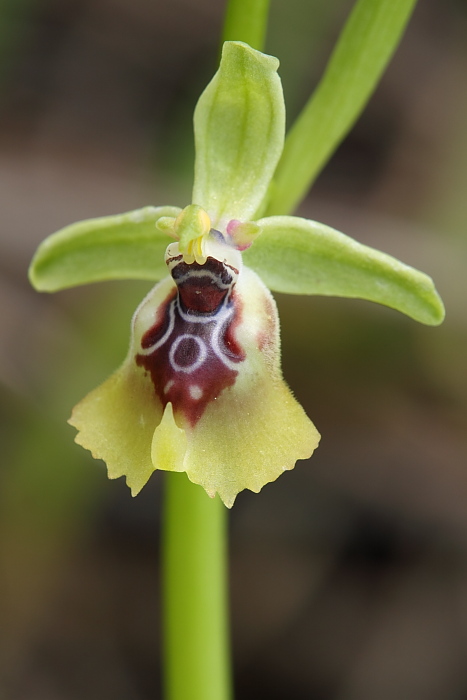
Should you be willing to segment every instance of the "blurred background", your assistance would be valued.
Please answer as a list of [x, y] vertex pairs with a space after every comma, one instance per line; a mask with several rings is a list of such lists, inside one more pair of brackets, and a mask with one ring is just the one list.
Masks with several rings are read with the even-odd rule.
[[[395, 58], [363, 116], [324, 171], [299, 211], [404, 260], [433, 276], [447, 307], [447, 321], [439, 328], [424, 327], [386, 308], [355, 300], [279, 297], [285, 377], [324, 437], [316, 454], [258, 494], [240, 493], [231, 515], [231, 588], [236, 697], [242, 700], [467, 700], [467, 319], [465, 308], [467, 285], [467, 4], [459, 0], [426, 0], [417, 8]], [[150, 285], [142, 283], [108, 283], [42, 296], [30, 289], [25, 271], [36, 247], [46, 235], [76, 220], [125, 211], [148, 204], [186, 205], [190, 200], [193, 153], [191, 119], [197, 97], [214, 72], [225, 5], [215, 0], [4, 0], [0, 10], [0, 696], [6, 700], [153, 700], [161, 697], [159, 538], [163, 475], [157, 474], [134, 500], [122, 480], [107, 482], [104, 466], [73, 443], [74, 430], [65, 423], [73, 405], [114, 370], [126, 355], [131, 315]], [[348, 0], [273, 0], [267, 51], [279, 57], [290, 124], [317, 81], [352, 3]]]

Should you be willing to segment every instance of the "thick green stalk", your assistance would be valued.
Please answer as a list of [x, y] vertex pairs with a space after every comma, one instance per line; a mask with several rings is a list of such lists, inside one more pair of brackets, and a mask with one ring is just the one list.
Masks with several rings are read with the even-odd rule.
[[270, 0], [230, 0], [227, 6], [222, 41], [243, 41], [259, 51], [263, 49], [265, 39]]
[[168, 473], [166, 477], [165, 518], [163, 541], [163, 567], [165, 650], [165, 700], [229, 700], [231, 695], [229, 652], [227, 581], [227, 510], [218, 497], [210, 499], [202, 488], [191, 483], [184, 474]]
[[268, 216], [292, 212], [306, 193], [312, 183], [335, 149], [353, 125], [369, 99], [398, 44], [417, 0], [358, 0], [340, 36], [321, 81], [287, 136], [284, 151], [278, 166], [270, 194], [270, 202], [264, 215]]

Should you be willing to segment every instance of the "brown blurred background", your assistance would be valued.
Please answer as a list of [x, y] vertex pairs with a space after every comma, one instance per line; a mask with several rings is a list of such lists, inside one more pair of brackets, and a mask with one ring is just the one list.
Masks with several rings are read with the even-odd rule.
[[[394, 255], [432, 275], [447, 306], [447, 320], [441, 328], [424, 327], [388, 309], [357, 300], [279, 297], [285, 376], [324, 437], [316, 455], [257, 494], [241, 493], [231, 515], [232, 618], [237, 700], [467, 700], [467, 318], [465, 313], [467, 245], [467, 4], [459, 0], [424, 0], [416, 11], [399, 50], [367, 110], [321, 176], [299, 211]], [[224, 5], [214, 0], [4, 0], [0, 10], [0, 323], [0, 696], [6, 700], [153, 700], [161, 697], [160, 664], [159, 540], [162, 475], [157, 474], [134, 500], [122, 480], [108, 483], [103, 465], [73, 443], [74, 430], [65, 424], [72, 405], [116, 367], [125, 355], [131, 314], [150, 285], [130, 282], [95, 285], [48, 296], [33, 292], [25, 274], [36, 245], [48, 234], [75, 220], [120, 212], [148, 204], [189, 203], [193, 156], [191, 116], [198, 95], [214, 71]], [[273, 0], [267, 51], [279, 57], [290, 123], [316, 83], [352, 2], [348, 0]]]

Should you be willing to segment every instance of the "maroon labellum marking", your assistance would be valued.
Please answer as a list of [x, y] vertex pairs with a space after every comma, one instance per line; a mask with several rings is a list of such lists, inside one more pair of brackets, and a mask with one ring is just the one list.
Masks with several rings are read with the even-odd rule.
[[241, 315], [240, 301], [233, 291], [238, 271], [210, 256], [203, 266], [197, 263], [185, 264], [181, 257], [170, 260], [171, 272], [177, 287], [159, 307], [155, 324], [146, 332], [141, 341], [142, 352], [136, 356], [136, 362], [150, 373], [155, 390], [163, 406], [171, 401], [176, 416], [182, 414], [192, 427], [200, 418], [209, 402], [217, 398], [224, 389], [234, 384], [238, 372], [235, 366], [246, 358], [235, 337], [235, 328], [240, 321]]

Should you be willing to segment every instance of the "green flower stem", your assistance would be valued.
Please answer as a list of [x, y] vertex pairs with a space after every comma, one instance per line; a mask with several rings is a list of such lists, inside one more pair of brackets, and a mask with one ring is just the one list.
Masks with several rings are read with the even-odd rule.
[[396, 48], [417, 0], [358, 0], [343, 30], [330, 59], [323, 77], [286, 139], [285, 146], [271, 190], [269, 204], [264, 216], [289, 213], [294, 210], [332, 153], [353, 125], [372, 94], [385, 68]]
[[266, 32], [270, 0], [230, 0], [227, 5], [222, 41], [243, 41], [258, 50], [263, 50]]
[[231, 696], [227, 585], [227, 510], [218, 497], [210, 499], [201, 487], [190, 483], [185, 474], [169, 473], [166, 477], [165, 512], [163, 540], [163, 575], [165, 671], [165, 700], [229, 700]]

